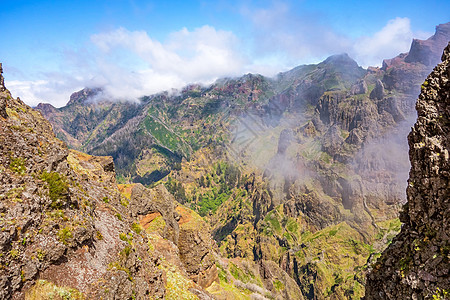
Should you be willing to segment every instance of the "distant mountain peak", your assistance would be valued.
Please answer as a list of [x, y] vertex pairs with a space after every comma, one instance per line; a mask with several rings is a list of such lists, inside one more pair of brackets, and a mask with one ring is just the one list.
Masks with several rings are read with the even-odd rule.
[[410, 50], [408, 54], [405, 58], [405, 62], [411, 63], [416, 62], [421, 63], [428, 66], [433, 66], [439, 63], [441, 58], [442, 51], [450, 40], [450, 22], [436, 26], [436, 30], [435, 34], [426, 40], [413, 39]]
[[348, 71], [349, 70], [355, 71], [356, 70], [362, 69], [355, 60], [350, 57], [347, 53], [343, 53], [341, 54], [333, 55], [329, 57], [321, 63], [319, 65], [333, 66], [333, 67], [344, 70], [344, 69]]
[[440, 24], [437, 27], [436, 25], [436, 29], [435, 34], [430, 38], [436, 39], [440, 39], [443, 37], [445, 38], [449, 36], [450, 34], [450, 22], [446, 22], [448, 23]]
[[342, 54], [338, 54], [330, 56], [323, 62], [326, 63], [336, 63], [349, 62], [357, 64], [355, 60], [354, 60], [346, 53], [340, 53]]
[[49, 113], [53, 113], [57, 110], [52, 104], [46, 103], [40, 103], [34, 108], [45, 113], [43, 114], [45, 115]]
[[442, 51], [450, 40], [450, 22], [436, 26], [436, 33], [426, 40], [413, 39], [409, 52], [402, 53], [395, 57], [390, 59], [384, 59], [383, 64], [381, 69], [385, 71], [390, 68], [395, 66], [400, 67], [405, 63], [418, 63], [426, 67], [425, 73], [427, 74], [433, 66], [438, 64], [441, 60]]
[[91, 99], [99, 94], [102, 90], [101, 88], [85, 88], [77, 92], [72, 93], [70, 97], [70, 99], [66, 106], [68, 106], [76, 104], [84, 104], [87, 100]]

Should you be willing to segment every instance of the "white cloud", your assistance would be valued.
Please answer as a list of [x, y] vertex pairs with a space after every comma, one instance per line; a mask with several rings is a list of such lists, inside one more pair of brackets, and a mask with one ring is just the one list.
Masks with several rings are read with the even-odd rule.
[[[174, 88], [179, 88], [191, 82], [208, 83], [222, 76], [238, 75], [242, 70], [244, 62], [236, 47], [238, 40], [231, 32], [218, 31], [207, 25], [190, 32], [185, 28], [171, 34], [165, 43], [151, 39], [145, 31], [136, 31], [132, 32], [122, 28], [113, 31], [92, 36], [92, 42], [102, 51], [102, 59], [97, 62], [106, 92], [118, 98], [124, 98], [129, 97], [134, 98]], [[122, 53], [118, 60], [135, 61], [132, 65], [126, 66], [112, 59], [117, 57], [116, 53]]]
[[364, 36], [356, 40], [351, 51], [353, 54], [355, 59], [363, 66], [381, 66], [382, 60], [388, 58], [394, 57], [401, 53], [408, 52], [413, 38], [421, 38], [432, 35], [429, 33], [414, 33], [411, 29], [410, 20], [407, 18], [402, 18], [398, 17], [388, 21], [388, 23], [379, 31], [372, 36]]
[[242, 7], [241, 14], [250, 21], [251, 37], [239, 39], [235, 34], [229, 31], [219, 30], [207, 25], [191, 30], [184, 28], [169, 35], [165, 41], [159, 41], [153, 38], [145, 31], [130, 31], [124, 28], [92, 35], [88, 46], [78, 49], [66, 49], [60, 53], [63, 58], [59, 71], [40, 74], [40, 80], [7, 81], [7, 85], [15, 96], [19, 96], [30, 105], [35, 105], [40, 102], [49, 102], [57, 106], [66, 105], [71, 93], [85, 87], [103, 87], [107, 96], [122, 100], [134, 100], [142, 96], [152, 94], [166, 90], [178, 89], [190, 83], [211, 83], [218, 78], [228, 76], [238, 76], [248, 72], [257, 72], [269, 76], [304, 63], [314, 63], [334, 54], [346, 52], [362, 66], [380, 65], [385, 58], [391, 58], [402, 52], [408, 51], [413, 37], [426, 38], [432, 34], [421, 32], [412, 32], [409, 18], [398, 18], [391, 20], [375, 34], [354, 39], [339, 34], [326, 24], [320, 22], [320, 17], [312, 15], [303, 15], [293, 12], [288, 5], [281, 2], [272, 2], [272, 6], [267, 8]]
[[234, 34], [228, 31], [217, 30], [210, 26], [204, 26], [191, 31], [185, 28], [171, 34], [164, 43], [153, 39], [144, 31], [129, 31], [123, 28], [93, 35], [91, 41], [94, 49], [83, 49], [79, 51], [67, 50], [63, 53], [66, 65], [60, 67], [66, 72], [45, 73], [41, 76], [45, 79], [37, 81], [10, 81], [8, 87], [32, 106], [40, 102], [49, 102], [57, 106], [62, 106], [67, 102], [71, 93], [84, 87], [95, 87], [100, 86], [104, 88], [106, 95], [120, 100], [125, 99], [134, 100], [142, 96], [176, 88], [180, 88], [190, 83], [210, 83], [219, 77], [240, 75], [243, 71], [246, 61], [239, 51], [239, 41]]
[[252, 29], [254, 54], [259, 61], [271, 61], [278, 65], [279, 70], [285, 66], [293, 67], [300, 64], [317, 62], [331, 55], [346, 52], [361, 65], [365, 67], [372, 66], [380, 66], [383, 59], [394, 57], [401, 53], [408, 52], [413, 38], [426, 39], [433, 33], [419, 31], [413, 33], [409, 19], [400, 17], [387, 21], [386, 25], [374, 34], [370, 36], [362, 36], [358, 38], [351, 38], [347, 35], [339, 33], [325, 22], [330, 17], [319, 12], [303, 12], [299, 9], [293, 9], [288, 2], [274, 1], [267, 7], [253, 7], [244, 5], [241, 9], [241, 14], [250, 20]]
[[72, 92], [80, 89], [80, 86], [76, 86], [69, 83], [73, 82], [68, 80], [67, 84], [59, 81], [59, 83], [55, 77], [54, 80], [39, 80], [33, 81], [5, 80], [5, 85], [13, 94], [13, 96], [18, 96], [30, 106], [35, 106], [42, 102], [48, 102], [58, 107], [66, 104]]
[[270, 7], [264, 8], [258, 8], [243, 6], [240, 13], [251, 21], [254, 47], [254, 52], [259, 58], [264, 57], [268, 60], [276, 61], [278, 64], [278, 68], [286, 66], [294, 67], [300, 64], [316, 62], [330, 55], [344, 52], [351, 45], [348, 37], [338, 33], [325, 23], [321, 22], [325, 18], [317, 13], [305, 13], [294, 10], [287, 3], [278, 1], [273, 1]]

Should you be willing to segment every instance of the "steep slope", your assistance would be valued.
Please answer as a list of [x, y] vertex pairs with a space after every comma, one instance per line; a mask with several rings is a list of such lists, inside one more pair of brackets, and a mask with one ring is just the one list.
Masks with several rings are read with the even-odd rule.
[[[308, 299], [341, 298], [359, 298], [364, 294], [365, 262], [374, 260], [400, 230], [400, 223], [397, 218], [400, 205], [406, 201], [405, 189], [408, 169], [406, 131], [412, 122], [413, 108], [422, 83], [431, 68], [425, 61], [405, 61], [406, 54], [384, 62], [383, 68], [362, 69], [346, 54], [331, 57], [319, 64], [298, 67], [271, 79], [249, 73], [239, 78], [223, 79], [208, 87], [190, 85], [176, 95], [164, 93], [143, 98], [134, 115], [102, 141], [87, 144], [91, 154], [113, 155], [122, 182], [127, 180], [151, 185], [161, 179], [177, 201], [199, 213], [210, 225], [222, 258], [218, 259], [220, 284], [233, 282], [234, 287], [241, 291], [249, 290], [294, 299], [296, 294]], [[435, 36], [429, 39], [424, 51], [434, 59], [435, 52], [427, 49], [438, 48], [442, 39], [450, 40], [445, 24], [438, 26]], [[77, 115], [77, 104], [96, 112], [93, 104], [83, 99], [82, 103], [71, 103], [73, 115]], [[414, 52], [420, 43], [414, 42], [410, 52]], [[100, 124], [94, 122], [85, 128], [96, 128]]]
[[[107, 185], [115, 182], [113, 161], [109, 158], [95, 159], [89, 166], [98, 179], [88, 183], [72, 169], [71, 161], [77, 161], [78, 157], [73, 155], [62, 142], [54, 137], [49, 123], [37, 112], [29, 108], [18, 99], [12, 98], [10, 92], [3, 87], [1, 97], [1, 187], [2, 234], [1, 241], [2, 252], [1, 299], [16, 297], [32, 287], [37, 278], [57, 284], [62, 284], [87, 295], [100, 294], [109, 289], [113, 295], [136, 293], [142, 295], [152, 293], [164, 295], [164, 284], [162, 278], [162, 273], [158, 271], [154, 262], [146, 253], [146, 244], [142, 236], [136, 236], [135, 244], [128, 251], [126, 256], [120, 256], [119, 252], [128, 246], [119, 237], [119, 233], [129, 233], [131, 230], [128, 223], [116, 219], [108, 207], [97, 206], [105, 196], [119, 202], [119, 193]], [[120, 268], [108, 269], [108, 264], [116, 261], [120, 265], [128, 265], [128, 275]], [[54, 269], [63, 267], [73, 275], [60, 277]], [[150, 262], [146, 265], [132, 260], [139, 256]], [[132, 276], [143, 283], [139, 287], [127, 278]], [[105, 282], [101, 284], [105, 289], [93, 289], [101, 278]], [[82, 278], [85, 271], [91, 274], [90, 278]], [[117, 287], [122, 287], [124, 291], [117, 291]], [[152, 278], [145, 274], [154, 274]], [[109, 228], [117, 230], [111, 232]]]
[[[387, 72], [381, 69], [371, 69], [353, 78], [354, 82], [339, 81], [319, 96], [305, 97], [301, 88], [290, 88], [270, 98], [268, 102], [240, 116], [233, 130], [233, 141], [222, 156], [213, 147], [210, 154], [206, 151], [182, 166], [181, 171], [172, 172], [177, 185], [176, 194], [180, 185], [185, 188], [184, 201], [207, 216], [213, 227], [213, 232], [224, 256], [261, 261], [274, 261], [297, 282], [305, 298], [358, 298], [364, 294], [364, 265], [378, 256], [399, 230], [401, 225], [396, 217], [401, 204], [405, 201], [404, 189], [409, 165], [405, 155], [407, 145], [397, 140], [406, 135], [414, 94], [409, 91], [423, 82], [420, 73], [430, 68], [420, 62], [406, 63], [400, 65], [414, 75], [414, 79], [395, 72], [400, 67], [392, 64], [389, 75], [397, 81], [398, 87], [386, 86], [385, 79]], [[290, 73], [287, 80], [297, 85], [320, 70], [314, 66], [305, 66], [295, 70], [296, 81]], [[240, 165], [237, 180], [233, 180], [231, 163]], [[212, 165], [219, 159], [229, 163]], [[228, 190], [222, 187], [224, 182], [233, 189]], [[303, 110], [298, 110], [298, 103], [302, 103]], [[224, 172], [230, 175], [228, 180]]]
[[0, 299], [233, 299], [302, 299], [300, 289], [288, 274], [271, 262], [260, 263], [235, 261], [218, 256], [216, 243], [212, 239], [210, 226], [195, 212], [177, 202], [161, 183], [150, 190], [139, 183], [117, 185], [114, 162], [111, 157], [95, 157], [69, 148], [54, 136], [50, 125], [39, 112], [28, 107], [19, 99], [14, 99], [3, 84], [3, 78], [0, 73], [0, 264]]
[[383, 65], [381, 69], [384, 73], [383, 78], [383, 82], [386, 88], [400, 91], [402, 93], [397, 97], [399, 107], [405, 112], [415, 113], [415, 101], [420, 92], [420, 85], [436, 64], [440, 62], [441, 55], [449, 40], [450, 34], [450, 23], [437, 25], [435, 34], [426, 40], [422, 40], [414, 39], [409, 52], [401, 54], [394, 58], [384, 60]]
[[217, 130], [215, 123], [223, 117], [234, 116], [241, 110], [255, 104], [261, 99], [267, 98], [266, 93], [270, 93], [270, 80], [261, 76], [247, 75], [238, 80], [228, 78], [208, 88], [196, 85], [188, 86], [178, 96], [165, 93], [142, 98], [140, 103], [131, 104], [127, 102], [112, 102], [102, 97], [101, 91], [86, 89], [73, 94], [68, 105], [59, 109], [53, 108], [46, 104], [41, 104], [37, 107], [54, 126], [55, 133], [73, 148], [86, 151], [91, 154], [113, 156], [120, 176], [127, 177], [133, 181], [148, 184], [158, 181], [168, 174], [170, 170], [178, 167], [182, 157], [189, 158], [192, 153], [212, 141], [224, 141], [224, 128]]
[[[178, 212], [177, 203], [162, 185], [150, 190], [138, 185], [134, 188], [129, 199], [121, 194], [115, 180], [114, 164], [111, 157], [96, 157], [72, 150], [54, 136], [50, 124], [36, 111], [27, 106], [19, 99], [14, 99], [3, 84], [3, 78], [0, 71], [0, 227], [0, 299], [46, 299], [53, 298], [88, 299], [111, 299], [178, 298], [182, 295], [194, 299], [198, 297], [209, 298], [205, 289], [217, 279], [217, 271], [215, 267], [214, 246], [206, 224], [201, 220], [191, 223], [188, 218], [193, 212], [185, 208]], [[158, 240], [168, 246], [164, 248], [153, 247], [148, 235], [139, 225], [139, 219], [146, 214], [158, 212], [165, 218], [172, 220], [170, 232], [152, 233], [152, 241]], [[193, 238], [198, 247], [190, 247]]]
[[407, 189], [408, 201], [401, 216], [401, 220], [404, 224], [399, 235], [393, 241], [374, 266], [367, 278], [366, 299], [447, 299], [450, 295], [450, 264], [449, 259], [450, 241], [449, 237], [450, 227], [449, 217], [450, 213], [449, 201], [450, 197], [450, 161], [449, 157], [450, 141], [450, 42], [442, 54], [442, 61], [427, 78], [422, 86], [422, 91], [416, 104], [418, 118], [408, 138], [410, 148], [409, 157], [412, 165]]

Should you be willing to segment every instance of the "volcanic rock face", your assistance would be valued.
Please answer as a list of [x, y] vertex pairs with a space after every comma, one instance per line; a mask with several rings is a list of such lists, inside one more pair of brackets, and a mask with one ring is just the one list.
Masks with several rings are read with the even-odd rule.
[[4, 83], [4, 79], [2, 75], [3, 71], [2, 65], [0, 62], [0, 92], [3, 92], [5, 89]]
[[381, 70], [385, 71], [383, 78], [383, 84], [386, 89], [394, 89], [407, 95], [406, 97], [399, 97], [399, 106], [404, 113], [414, 113], [414, 102], [420, 92], [420, 86], [416, 84], [422, 81], [430, 72], [432, 67], [440, 62], [442, 51], [445, 47], [450, 39], [450, 23], [437, 25], [435, 34], [426, 40], [421, 40], [413, 39], [409, 53], [403, 53], [394, 58], [384, 60]]
[[409, 54], [405, 58], [405, 62], [418, 62], [428, 66], [436, 65], [439, 61], [439, 57], [441, 53], [441, 49], [447, 44], [448, 40], [447, 38], [450, 33], [450, 23], [441, 24], [436, 27], [436, 32], [433, 36], [426, 40], [421, 40], [415, 39], [413, 40]]
[[[142, 98], [141, 104], [104, 102], [92, 91], [87, 89], [74, 94], [66, 107], [56, 109], [49, 106], [38, 106], [53, 125], [56, 134], [74, 148], [98, 155], [111, 155], [114, 159], [120, 180], [146, 184], [156, 182], [168, 175], [166, 186], [178, 201], [196, 210], [209, 221], [222, 255], [232, 260], [233, 264], [220, 263], [218, 271], [206, 251], [211, 245], [202, 230], [194, 234], [183, 216], [177, 221], [172, 205], [141, 203], [141, 194], [152, 200], [154, 194], [137, 185], [128, 207], [133, 216], [146, 214], [142, 223], [166, 238], [156, 243], [155, 250], [173, 249], [174, 256], [181, 256], [174, 264], [185, 268], [186, 273], [201, 286], [208, 286], [217, 271], [222, 284], [225, 277], [248, 284], [258, 284], [278, 296], [291, 278], [305, 298], [347, 298], [357, 298], [363, 295], [364, 275], [360, 272], [370, 256], [377, 256], [400, 230], [400, 223], [397, 218], [400, 206], [406, 199], [405, 190], [408, 169], [406, 134], [415, 117], [414, 105], [423, 82], [432, 67], [424, 58], [438, 59], [437, 49], [443, 50], [442, 40], [450, 41], [450, 32], [443, 30], [449, 25], [440, 25], [432, 39], [414, 42], [410, 52], [384, 62], [383, 67], [365, 70], [345, 54], [333, 56], [319, 64], [299, 66], [272, 79], [250, 74], [237, 78], [220, 80], [208, 87], [189, 86], [178, 95], [163, 93]], [[237, 262], [256, 261], [259, 269], [249, 277], [239, 275], [238, 268], [246, 266]], [[257, 277], [259, 273], [263, 281], [252, 280]], [[274, 271], [277, 264], [280, 273]]]
[[[18, 99], [13, 99], [7, 89], [0, 93], [0, 100], [2, 104], [0, 122], [0, 266], [0, 299], [20, 299], [32, 294], [38, 297], [47, 295], [42, 290], [54, 286], [64, 287], [88, 298], [121, 299], [130, 298], [133, 294], [141, 298], [152, 293], [162, 298], [165, 291], [162, 271], [157, 269], [154, 258], [149, 256], [144, 235], [131, 235], [131, 220], [119, 203], [121, 198], [116, 185], [112, 158], [97, 158], [81, 153], [68, 150], [66, 145], [54, 136], [50, 125], [39, 112], [33, 110]], [[119, 220], [111, 211], [124, 216]], [[134, 244], [127, 243], [132, 239]]]
[[[192, 225], [189, 216], [194, 213], [186, 208], [178, 208], [176, 202], [162, 184], [151, 190], [139, 185], [133, 191], [131, 198], [121, 194], [115, 178], [115, 167], [111, 157], [96, 157], [72, 150], [54, 136], [50, 125], [39, 112], [32, 109], [18, 99], [14, 99], [3, 84], [3, 76], [1, 80], [0, 101], [0, 299], [60, 299], [55, 293], [64, 298], [77, 299], [146, 299], [176, 298], [172, 289], [177, 289], [190, 299], [196, 295], [209, 299], [204, 289], [217, 280], [217, 271], [213, 254], [214, 248], [209, 229], [201, 218]], [[164, 216], [169, 226], [167, 234], [161, 235], [154, 233], [150, 242], [147, 234], [138, 224], [137, 216], [156, 211]], [[177, 268], [173, 268], [172, 261]]]
[[402, 215], [401, 219], [404, 224], [400, 233], [374, 266], [372, 272], [367, 276], [366, 299], [447, 299], [450, 294], [450, 224], [449, 220], [450, 214], [450, 120], [450, 42], [442, 56], [442, 63], [437, 66], [428, 77], [422, 86], [422, 91], [417, 102], [418, 119], [408, 138], [410, 150], [411, 171], [407, 191], [408, 202]]
[[355, 95], [362, 94], [366, 94], [368, 90], [368, 88], [366, 82], [363, 80], [361, 80], [356, 83], [356, 84], [352, 86], [351, 90], [351, 94]]
[[382, 82], [380, 81], [382, 80], [377, 80], [376, 83], [374, 90], [372, 91], [370, 95], [370, 99], [383, 99], [385, 91], [384, 92], [384, 87]]

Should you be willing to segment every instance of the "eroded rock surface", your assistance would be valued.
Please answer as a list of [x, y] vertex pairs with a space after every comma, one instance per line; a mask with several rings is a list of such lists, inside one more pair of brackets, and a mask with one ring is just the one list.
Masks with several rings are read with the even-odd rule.
[[450, 224], [449, 220], [450, 214], [450, 156], [450, 43], [442, 56], [442, 63], [435, 67], [422, 86], [422, 90], [416, 105], [418, 119], [408, 137], [410, 152], [411, 168], [407, 191], [408, 202], [400, 219], [404, 224], [400, 233], [382, 255], [367, 278], [366, 299], [447, 299], [450, 294]]
[[[210, 299], [210, 295], [203, 289], [217, 280], [217, 271], [213, 254], [215, 244], [212, 239], [209, 228], [201, 218], [193, 223], [187, 219], [191, 211], [187, 209], [181, 215], [177, 210], [176, 201], [163, 185], [148, 189], [139, 184], [134, 186], [128, 198], [122, 194], [116, 182], [115, 168], [112, 157], [98, 157], [68, 149], [66, 144], [56, 138], [48, 121], [39, 113], [13, 97], [3, 84], [1, 72], [0, 107], [0, 299], [53, 299], [56, 294], [73, 299], [155, 299], [185, 297], [191, 299], [196, 295], [203, 299]], [[139, 225], [138, 217], [152, 212], [163, 215], [167, 225], [165, 233], [160, 236], [147, 234]], [[149, 241], [149, 237], [165, 245], [158, 249]], [[165, 262], [176, 262], [171, 265]]]

